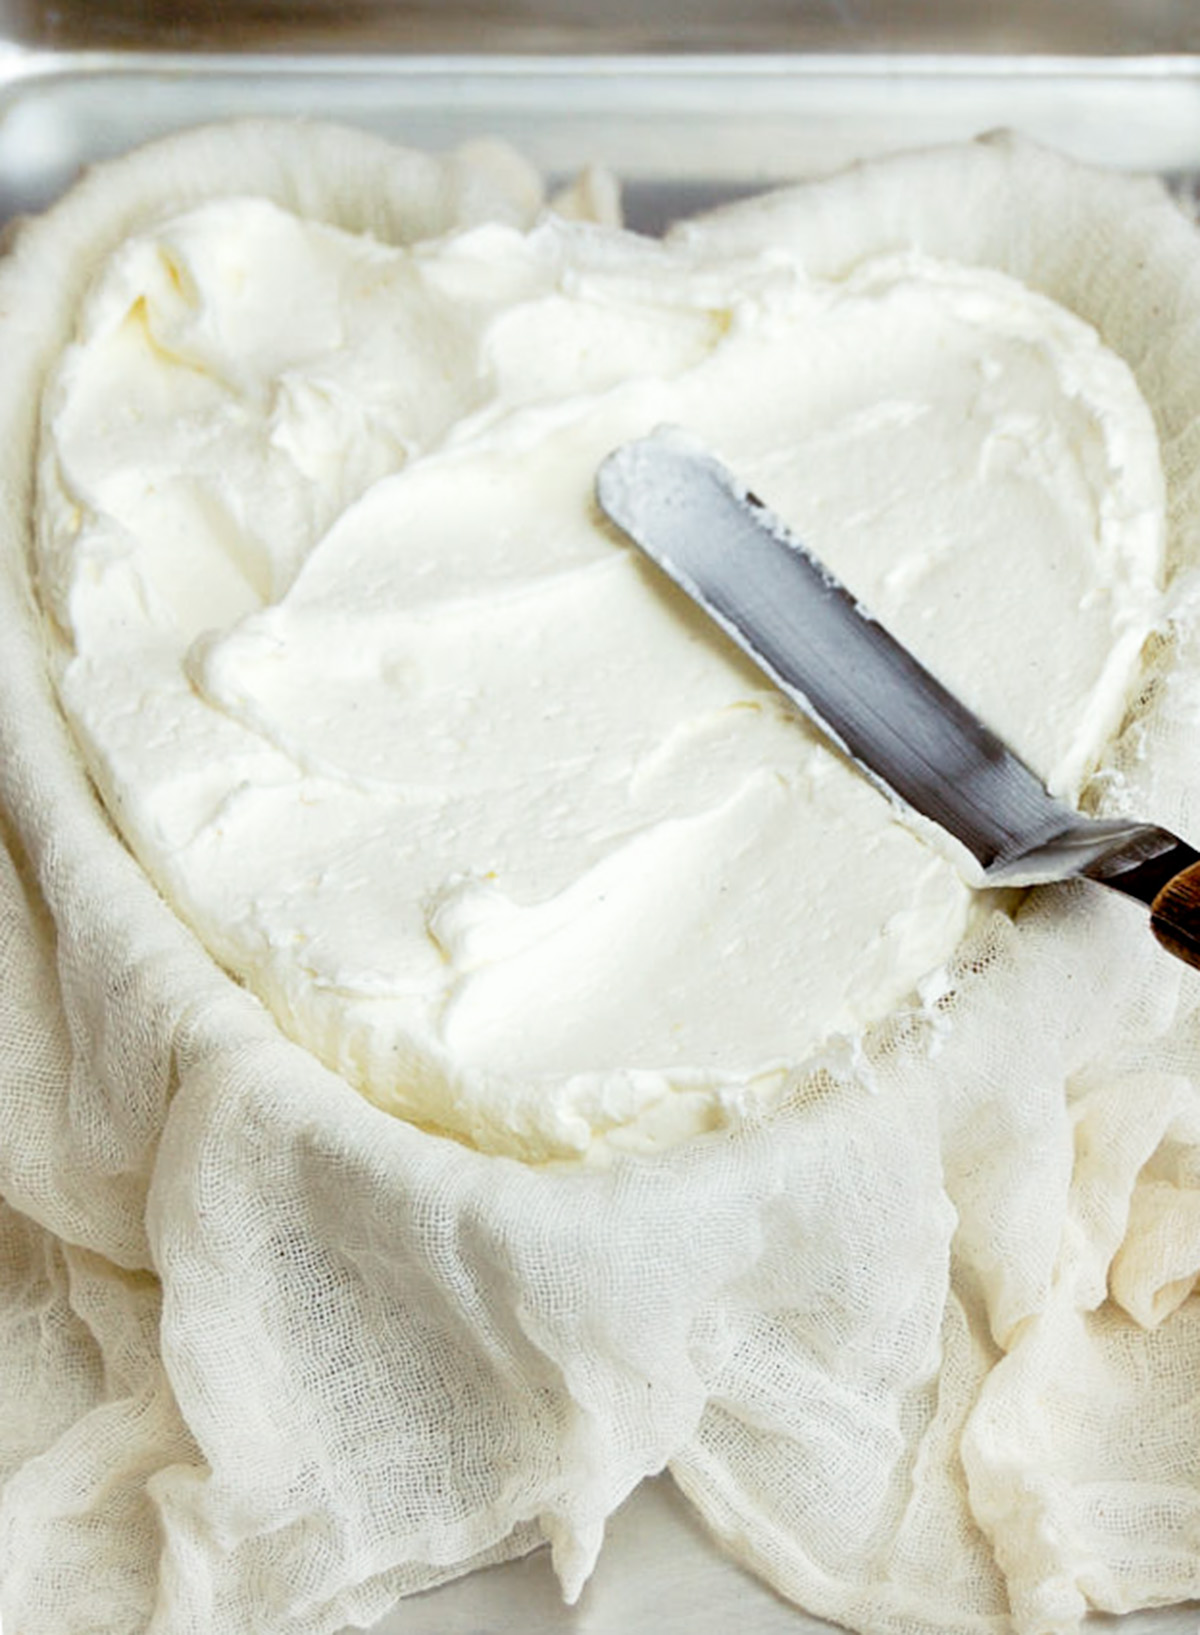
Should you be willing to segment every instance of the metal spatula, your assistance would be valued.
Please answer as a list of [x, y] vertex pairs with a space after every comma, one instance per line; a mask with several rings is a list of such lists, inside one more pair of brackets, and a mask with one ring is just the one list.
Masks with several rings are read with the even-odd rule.
[[874, 619], [807, 549], [711, 456], [681, 433], [664, 431], [622, 447], [602, 464], [596, 481], [599, 505], [886, 794], [943, 827], [973, 853], [990, 885], [1031, 885], [1080, 875], [1149, 904], [1152, 929], [1165, 948], [1189, 964], [1200, 967], [1200, 854], [1175, 836], [1153, 825], [1088, 819], [1051, 797], [1035, 774]]

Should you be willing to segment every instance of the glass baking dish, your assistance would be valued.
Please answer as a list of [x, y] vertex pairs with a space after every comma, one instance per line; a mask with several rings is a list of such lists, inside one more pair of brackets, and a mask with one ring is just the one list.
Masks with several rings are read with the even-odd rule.
[[[628, 224], [649, 233], [698, 208], [895, 149], [964, 138], [1004, 125], [1090, 161], [1161, 174], [1190, 208], [1200, 188], [1200, 58], [1180, 54], [1142, 57], [920, 54], [554, 55], [241, 55], [53, 50], [0, 40], [0, 220], [45, 206], [89, 163], [179, 126], [238, 115], [267, 113], [344, 120], [421, 148], [440, 149], [486, 134], [511, 140], [557, 184], [593, 161], [611, 168], [622, 180]], [[598, 1570], [576, 1608], [563, 1607], [545, 1552], [470, 1576], [401, 1603], [375, 1629], [375, 1635], [578, 1635], [716, 1635], [738, 1625], [758, 1635], [797, 1635], [831, 1628], [794, 1608], [721, 1556], [666, 1476], [647, 1482], [614, 1518]], [[1199, 1610], [1191, 1606], [1100, 1621], [1126, 1635], [1195, 1635]]]

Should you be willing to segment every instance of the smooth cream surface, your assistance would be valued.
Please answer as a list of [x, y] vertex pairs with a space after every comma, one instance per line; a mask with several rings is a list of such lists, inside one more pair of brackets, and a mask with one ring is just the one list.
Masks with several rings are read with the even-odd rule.
[[1074, 316], [997, 273], [901, 256], [865, 263], [840, 283], [816, 283], [783, 251], [737, 258], [549, 218], [529, 234], [494, 225], [404, 250], [293, 218], [265, 201], [237, 199], [202, 207], [128, 243], [101, 274], [45, 398], [38, 537], [41, 591], [57, 633], [63, 703], [114, 818], [172, 905], [294, 1035], [382, 1106], [486, 1148], [540, 1161], [671, 1142], [773, 1103], [826, 1045], [885, 1016], [955, 949], [985, 901], [597, 516], [594, 469], [616, 445], [665, 421], [684, 426], [732, 466], [928, 664], [1067, 798], [1077, 793], [1121, 719], [1159, 603], [1164, 503], [1154, 424], [1127, 368]]

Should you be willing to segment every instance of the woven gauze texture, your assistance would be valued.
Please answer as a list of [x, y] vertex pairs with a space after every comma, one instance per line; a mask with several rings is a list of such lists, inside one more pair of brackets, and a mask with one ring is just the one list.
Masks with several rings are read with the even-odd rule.
[[[1137, 906], [1088, 886], [1045, 888], [965, 946], [939, 993], [874, 1030], [844, 1065], [812, 1073], [769, 1120], [602, 1170], [535, 1170], [433, 1137], [382, 1114], [299, 1048], [212, 962], [141, 874], [96, 801], [54, 701], [27, 564], [39, 393], [94, 267], [128, 233], [165, 210], [221, 192], [261, 193], [301, 213], [402, 242], [491, 216], [522, 221], [538, 208], [539, 188], [517, 161], [491, 151], [433, 162], [345, 131], [266, 123], [183, 135], [102, 169], [16, 238], [0, 275], [0, 623], [0, 1574], [0, 1614], [10, 1635], [321, 1635], [378, 1618], [396, 1597], [549, 1540], [566, 1595], [577, 1595], [600, 1550], [606, 1518], [645, 1475], [667, 1467], [729, 1549], [810, 1611], [867, 1632], [1074, 1631], [1089, 1609], [1121, 1610], [1200, 1596], [1200, 979], [1159, 951]], [[1200, 672], [1192, 580], [1200, 554], [1200, 242], [1157, 185], [1100, 174], [1004, 139], [880, 163], [682, 228], [716, 244], [799, 248], [819, 276], [904, 247], [1006, 270], [1088, 319], [1132, 367], [1157, 418], [1169, 488], [1172, 627], [1156, 643], [1098, 796], [1197, 839]]]

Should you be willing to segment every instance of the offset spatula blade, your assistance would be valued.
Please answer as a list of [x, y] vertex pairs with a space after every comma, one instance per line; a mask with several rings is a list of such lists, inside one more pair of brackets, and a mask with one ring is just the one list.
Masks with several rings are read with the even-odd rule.
[[1146, 824], [1088, 820], [1050, 796], [1036, 775], [863, 608], [845, 586], [717, 461], [681, 432], [663, 431], [620, 448], [603, 463], [596, 479], [600, 508], [889, 796], [941, 826], [972, 853], [990, 884], [1031, 884], [1081, 873], [1151, 903], [1174, 878], [1200, 861], [1198, 854], [1168, 832]]

